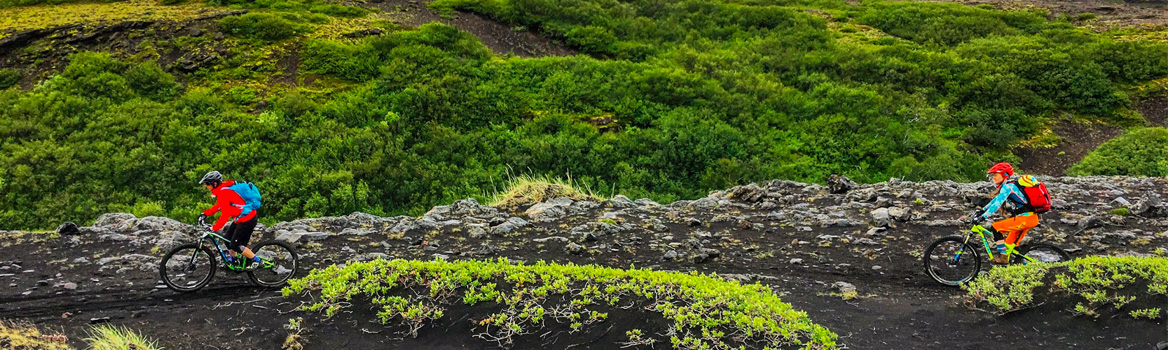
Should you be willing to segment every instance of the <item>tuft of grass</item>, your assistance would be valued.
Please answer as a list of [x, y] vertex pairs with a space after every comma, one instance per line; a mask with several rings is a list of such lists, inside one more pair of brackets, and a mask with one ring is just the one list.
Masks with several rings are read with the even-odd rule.
[[0, 321], [0, 340], [4, 340], [5, 345], [0, 347], [4, 349], [29, 349], [52, 350], [73, 350], [67, 344], [67, 338], [59, 334], [44, 334], [34, 326], [29, 324], [4, 321]]
[[107, 325], [101, 325], [93, 328], [90, 332], [90, 337], [86, 339], [92, 350], [124, 350], [128, 349], [145, 350], [153, 350], [160, 349], [155, 343], [127, 328]]
[[1129, 210], [1126, 208], [1115, 208], [1110, 211], [1111, 214], [1119, 216], [1124, 216], [1129, 214]]
[[546, 176], [520, 175], [509, 179], [504, 191], [495, 193], [488, 201], [492, 206], [504, 208], [508, 210], [512, 210], [533, 205], [553, 198], [566, 197], [575, 200], [604, 200], [596, 194], [585, 184], [576, 182], [570, 176], [567, 180]]

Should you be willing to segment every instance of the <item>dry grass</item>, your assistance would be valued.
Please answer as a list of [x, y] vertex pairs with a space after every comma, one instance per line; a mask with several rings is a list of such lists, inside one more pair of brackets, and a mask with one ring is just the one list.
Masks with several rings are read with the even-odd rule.
[[129, 1], [110, 3], [86, 3], [51, 5], [26, 6], [0, 9], [0, 38], [10, 35], [6, 31], [16, 32], [28, 30], [49, 28], [72, 24], [116, 23], [131, 20], [182, 20], [211, 15], [219, 11], [228, 11], [224, 9], [211, 8], [198, 1], [176, 5], [165, 6], [154, 0], [129, 0]]
[[12, 322], [0, 321], [0, 349], [21, 349], [54, 350], [73, 350], [66, 344], [67, 340], [65, 336], [58, 334], [43, 334], [34, 325]]
[[577, 183], [569, 177], [567, 180], [545, 176], [520, 175], [509, 179], [504, 190], [493, 195], [489, 201], [490, 205], [508, 210], [515, 210], [542, 202], [546, 200], [561, 197], [566, 197], [575, 200], [603, 200], [600, 196], [596, 195], [589, 187], [584, 184]]

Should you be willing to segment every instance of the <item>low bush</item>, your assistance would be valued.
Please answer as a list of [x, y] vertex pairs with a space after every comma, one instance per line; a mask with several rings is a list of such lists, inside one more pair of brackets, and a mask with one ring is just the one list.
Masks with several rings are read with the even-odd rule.
[[1168, 176], [1168, 129], [1160, 127], [1150, 127], [1131, 130], [1120, 136], [1103, 143], [1068, 170], [1068, 174], [1073, 176], [1096, 175], [1158, 176]]
[[476, 324], [477, 337], [506, 346], [517, 338], [557, 324], [578, 332], [592, 323], [604, 322], [608, 314], [597, 310], [604, 308], [617, 308], [664, 318], [669, 323], [668, 338], [653, 334], [642, 334], [635, 324], [616, 325], [634, 344], [669, 343], [675, 348], [704, 349], [758, 348], [773, 349], [835, 349], [837, 336], [779, 299], [771, 289], [760, 284], [743, 285], [706, 275], [634, 269], [625, 270], [599, 267], [539, 263], [528, 265], [505, 260], [448, 262], [439, 260], [432, 261], [380, 260], [317, 269], [302, 279], [293, 280], [283, 292], [285, 296], [309, 292], [317, 302], [302, 307], [308, 310], [324, 312], [327, 317], [334, 316], [355, 298], [367, 299], [380, 310], [378, 315], [382, 324], [397, 324], [403, 335], [416, 336], [419, 329], [438, 319], [457, 316], [445, 314], [446, 306], [458, 303], [473, 305], [484, 303], [493, 306], [487, 314], [470, 320]]
[[1156, 319], [1160, 317], [1160, 309], [1151, 307], [1159, 304], [1154, 302], [1158, 296], [1168, 296], [1168, 258], [1158, 257], [1121, 257], [1093, 256], [1062, 263], [1018, 265], [996, 268], [972, 282], [961, 287], [967, 291], [967, 301], [976, 307], [992, 312], [1002, 314], [1036, 306], [1043, 303], [1064, 301], [1074, 303], [1073, 313], [1097, 317], [1106, 311], [1138, 318]]
[[18, 85], [21, 79], [21, 73], [15, 69], [5, 68], [0, 70], [0, 90], [6, 89], [10, 87]]
[[268, 13], [254, 12], [241, 15], [224, 17], [219, 22], [221, 29], [226, 33], [237, 37], [273, 41], [285, 40], [306, 32], [310, 29], [306, 24], [297, 22], [289, 19], [284, 16]]

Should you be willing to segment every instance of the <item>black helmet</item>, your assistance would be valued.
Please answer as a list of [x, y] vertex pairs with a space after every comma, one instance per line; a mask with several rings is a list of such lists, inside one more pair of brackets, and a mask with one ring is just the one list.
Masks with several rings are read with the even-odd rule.
[[223, 182], [223, 178], [221, 174], [217, 171], [211, 171], [203, 176], [199, 183], [199, 184], [204, 185], [217, 185]]

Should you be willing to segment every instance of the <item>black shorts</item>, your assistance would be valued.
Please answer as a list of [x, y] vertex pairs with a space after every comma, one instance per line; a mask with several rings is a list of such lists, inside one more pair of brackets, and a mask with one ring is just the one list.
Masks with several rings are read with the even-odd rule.
[[252, 219], [245, 222], [233, 222], [228, 228], [225, 236], [231, 241], [229, 248], [234, 250], [241, 251], [248, 245], [252, 234], [258, 221], [258, 212]]

